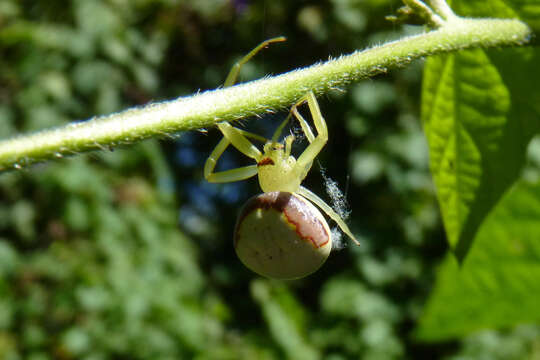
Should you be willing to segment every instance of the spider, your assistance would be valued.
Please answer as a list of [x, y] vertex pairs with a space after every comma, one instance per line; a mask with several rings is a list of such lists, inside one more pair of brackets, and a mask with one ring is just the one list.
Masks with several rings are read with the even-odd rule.
[[[234, 127], [226, 122], [216, 124], [224, 136], [207, 159], [204, 169], [204, 176], [208, 182], [222, 183], [239, 181], [258, 175], [259, 183], [263, 193], [248, 200], [239, 215], [235, 230], [235, 248], [239, 257], [248, 268], [266, 277], [286, 279], [303, 277], [317, 270], [327, 258], [332, 246], [331, 232], [323, 216], [311, 202], [315, 204], [329, 216], [355, 243], [359, 244], [343, 219], [328, 205], [320, 198], [301, 184], [311, 168], [313, 161], [325, 145], [328, 139], [327, 127], [314, 94], [311, 90], [291, 107], [289, 114], [274, 133], [271, 139]], [[217, 161], [230, 144], [243, 154], [255, 160], [255, 164], [225, 171], [214, 172]], [[305, 150], [296, 159], [291, 154], [292, 145], [295, 139], [294, 135], [288, 135], [279, 143], [279, 138], [284, 128], [293, 116], [297, 119], [309, 143]], [[240, 68], [262, 49], [271, 43], [285, 41], [284, 36], [267, 40], [260, 44], [233, 66], [225, 82], [224, 87], [232, 86], [236, 81]], [[297, 109], [305, 103], [308, 105], [317, 133], [316, 137], [307, 122]], [[264, 143], [262, 153], [249, 139]]]

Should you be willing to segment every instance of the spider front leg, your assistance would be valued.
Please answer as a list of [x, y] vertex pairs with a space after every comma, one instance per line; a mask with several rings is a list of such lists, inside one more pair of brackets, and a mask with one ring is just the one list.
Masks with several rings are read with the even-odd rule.
[[214, 172], [217, 162], [227, 147], [231, 144], [237, 149], [245, 155], [253, 159], [258, 163], [262, 157], [262, 153], [247, 139], [250, 137], [256, 140], [264, 143], [268, 140], [258, 135], [236, 128], [225, 122], [217, 124], [224, 136], [210, 155], [205, 164], [204, 169], [204, 176], [207, 181], [215, 183], [233, 182], [249, 178], [257, 174], [257, 164], [219, 172]]
[[271, 43], [280, 42], [286, 41], [286, 38], [282, 36], [274, 38], [272, 38], [264, 41], [257, 46], [246, 55], [239, 61], [234, 64], [228, 75], [224, 84], [224, 87], [228, 87], [234, 85], [239, 73], [242, 66], [246, 63], [261, 50], [266, 47]]
[[[314, 93], [310, 91], [293, 106], [291, 110], [299, 122], [310, 143], [301, 155], [297, 159], [296, 165], [301, 173], [307, 174], [313, 161], [328, 141], [328, 130], [326, 124], [319, 107], [316, 99]], [[315, 137], [305, 119], [298, 112], [297, 107], [306, 101], [307, 103], [317, 131], [317, 136]]]

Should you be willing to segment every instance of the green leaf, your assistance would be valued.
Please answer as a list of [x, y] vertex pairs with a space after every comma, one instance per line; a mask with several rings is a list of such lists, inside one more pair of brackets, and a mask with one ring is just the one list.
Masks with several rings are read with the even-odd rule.
[[[540, 108], [540, 90], [535, 82], [530, 79], [540, 79], [540, 71], [537, 65], [540, 59], [540, 52], [532, 48], [484, 51], [479, 49], [428, 59], [424, 73], [422, 118], [430, 150], [430, 165], [437, 188], [437, 194], [449, 243], [460, 262], [467, 254], [479, 227], [507, 189], [516, 181], [522, 168], [527, 144], [539, 130]], [[461, 6], [462, 2], [454, 2], [459, 14], [486, 16], [485, 10], [493, 12], [489, 16], [518, 16], [524, 19], [533, 19], [535, 14], [540, 12], [540, 5], [522, 3], [511, 8], [512, 1], [494, 1], [492, 6], [486, 7], [485, 2], [473, 1]]]
[[460, 267], [454, 258], [449, 256], [439, 270], [436, 285], [416, 332], [418, 338], [425, 341], [434, 341], [452, 338], [480, 329], [503, 327], [525, 322], [534, 322], [540, 320], [540, 308], [537, 303], [540, 298], [540, 220], [540, 183], [532, 184], [518, 182], [504, 197], [496, 208], [488, 217], [480, 229], [467, 261]]

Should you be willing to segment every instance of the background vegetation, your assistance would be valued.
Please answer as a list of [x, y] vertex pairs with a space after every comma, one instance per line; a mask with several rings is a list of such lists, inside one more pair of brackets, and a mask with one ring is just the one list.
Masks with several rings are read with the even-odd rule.
[[[441, 266], [447, 247], [428, 162], [428, 147], [420, 120], [420, 95], [423, 63], [418, 63], [318, 99], [329, 126], [330, 141], [319, 159], [326, 172], [347, 194], [352, 210], [350, 225], [364, 245], [333, 252], [325, 266], [315, 274], [299, 281], [283, 282], [261, 279], [243, 267], [233, 252], [231, 236], [237, 210], [248, 197], [260, 191], [255, 180], [222, 185], [207, 184], [202, 178], [202, 164], [221, 136], [216, 130], [180, 134], [172, 138], [62, 160], [0, 175], [0, 359], [282, 359], [392, 359], [396, 358], [495, 359], [531, 359], [540, 357], [540, 328], [533, 324], [538, 318], [538, 217], [540, 146], [534, 139], [524, 160], [526, 170], [514, 169], [520, 183], [501, 200], [504, 205], [489, 213], [470, 252], [470, 271], [460, 271], [451, 257]], [[287, 43], [273, 45], [246, 66], [240, 78], [247, 80], [285, 71], [423, 30], [416, 27], [395, 25], [383, 19], [402, 4], [385, 0], [267, 1], [183, 0], [119, 0], [27, 1], [7, 0], [0, 2], [0, 138], [116, 111], [155, 100], [168, 99], [221, 85], [231, 65], [260, 41], [280, 34], [288, 37]], [[271, 133], [284, 114], [273, 114], [243, 122], [258, 133]], [[538, 96], [534, 69], [524, 67], [530, 77], [517, 79], [512, 90], [521, 89], [521, 98]], [[478, 9], [514, 17], [496, 0], [488, 8], [479, 1], [475, 7], [456, 4], [459, 14], [484, 15]], [[316, 166], [304, 184], [320, 195], [325, 193], [323, 179]], [[232, 150], [225, 156], [223, 167], [236, 167], [245, 161]], [[535, 3], [526, 1], [514, 12], [534, 13]], [[429, 70], [435, 72], [438, 60], [432, 60]]]

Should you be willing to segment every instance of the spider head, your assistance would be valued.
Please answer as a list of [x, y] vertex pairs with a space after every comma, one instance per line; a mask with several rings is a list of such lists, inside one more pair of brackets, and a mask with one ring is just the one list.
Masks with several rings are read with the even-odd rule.
[[263, 150], [263, 154], [264, 158], [268, 158], [273, 160], [274, 164], [276, 162], [282, 161], [280, 160], [286, 157], [285, 156], [284, 145], [278, 142], [268, 142], [264, 145]]
[[291, 192], [296, 192], [300, 185], [302, 179], [298, 176], [295, 165], [297, 160], [290, 154], [290, 146], [292, 140], [286, 140], [286, 145], [276, 142], [269, 142], [264, 145], [262, 159], [257, 163], [259, 182], [263, 192], [282, 191]]

